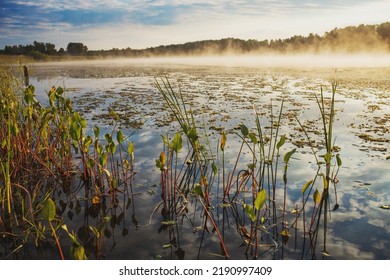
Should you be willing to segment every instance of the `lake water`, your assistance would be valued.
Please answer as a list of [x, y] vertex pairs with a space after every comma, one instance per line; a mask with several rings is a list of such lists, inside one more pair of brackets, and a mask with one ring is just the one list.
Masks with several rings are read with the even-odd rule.
[[[205, 231], [197, 200], [190, 200], [189, 212], [173, 226], [163, 226], [161, 208], [157, 208], [161, 200], [160, 173], [155, 161], [163, 149], [162, 134], [173, 136], [180, 128], [169, 114], [154, 82], [167, 78], [176, 90], [181, 88], [184, 98], [193, 111], [199, 127], [205, 126], [212, 147], [217, 147], [221, 129], [227, 133], [226, 161], [231, 171], [241, 143], [239, 125], [244, 123], [252, 132], [256, 128], [254, 108], [267, 131], [271, 114], [277, 115], [284, 99], [283, 117], [280, 126], [280, 135], [285, 134], [288, 142], [281, 150], [281, 157], [293, 148], [297, 149], [289, 164], [286, 209], [291, 228], [289, 242], [285, 244], [273, 234], [264, 234], [264, 246], [257, 258], [274, 259], [326, 258], [331, 259], [390, 259], [390, 211], [386, 208], [390, 203], [390, 66], [388, 57], [379, 67], [345, 64], [337, 68], [337, 62], [321, 67], [317, 65], [298, 68], [300, 59], [284, 68], [280, 59], [270, 67], [267, 60], [260, 65], [249, 59], [242, 65], [238, 59], [223, 63], [204, 58], [198, 63], [187, 60], [144, 60], [91, 61], [74, 63], [38, 63], [30, 66], [31, 82], [36, 88], [38, 99], [45, 103], [45, 92], [53, 86], [63, 86], [76, 107], [88, 121], [87, 133], [92, 133], [91, 128], [97, 124], [104, 132], [110, 132], [113, 123], [107, 116], [110, 107], [120, 115], [119, 125], [125, 135], [132, 135], [130, 139], [135, 143], [135, 171], [133, 196], [120, 198], [120, 207], [99, 209], [96, 213], [82, 196], [83, 191], [75, 187], [73, 195], [61, 197], [61, 212], [69, 229], [77, 233], [80, 240], [88, 243], [88, 226], [98, 225], [104, 215], [111, 217], [97, 251], [96, 243], [87, 246], [90, 258], [123, 259], [219, 259], [224, 257], [221, 251], [220, 240], [211, 225]], [[301, 202], [301, 187], [318, 172], [310, 147], [304, 144], [307, 140], [297, 120], [302, 123], [316, 144], [315, 148], [321, 155], [321, 126], [319, 109], [314, 95], [319, 95], [322, 87], [326, 97], [330, 96], [332, 79], [338, 81], [335, 108], [334, 140], [343, 163], [337, 177], [337, 202], [332, 188], [329, 209], [338, 203], [339, 209], [329, 212], [326, 238], [327, 252], [323, 254], [320, 241], [313, 255], [303, 244], [301, 225], [293, 227], [295, 205]], [[253, 258], [245, 254], [247, 247], [230, 210], [219, 206], [217, 200], [211, 209], [221, 231], [231, 259]], [[240, 158], [239, 168], [245, 169], [252, 156], [246, 150]], [[278, 214], [283, 201], [276, 201]], [[277, 191], [283, 194], [283, 183]], [[321, 230], [318, 241], [324, 239]], [[307, 209], [307, 216], [311, 214], [312, 209]]]

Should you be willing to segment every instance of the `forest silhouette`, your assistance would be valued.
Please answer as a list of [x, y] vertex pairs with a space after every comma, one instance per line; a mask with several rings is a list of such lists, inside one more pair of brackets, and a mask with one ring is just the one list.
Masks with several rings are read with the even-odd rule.
[[317, 34], [310, 33], [308, 36], [296, 35], [285, 39], [267, 40], [259, 40], [253, 39], [245, 40], [234, 38], [227, 38], [216, 40], [205, 40], [178, 44], [164, 45], [142, 49], [122, 48], [124, 49], [115, 48], [108, 50], [88, 50], [87, 46], [79, 42], [70, 42], [65, 49], [61, 47], [58, 51], [54, 44], [35, 41], [29, 45], [21, 45], [5, 46], [3, 50], [0, 50], [0, 54], [7, 55], [23, 55], [30, 56], [37, 60], [43, 60], [52, 56], [65, 56], [70, 57], [74, 56], [101, 57], [148, 57], [171, 56], [196, 56], [207, 55], [274, 54], [301, 54], [346, 53], [386, 53], [390, 52], [390, 22], [374, 25], [367, 25], [351, 26], [343, 28], [336, 28], [328, 32], [321, 36]]

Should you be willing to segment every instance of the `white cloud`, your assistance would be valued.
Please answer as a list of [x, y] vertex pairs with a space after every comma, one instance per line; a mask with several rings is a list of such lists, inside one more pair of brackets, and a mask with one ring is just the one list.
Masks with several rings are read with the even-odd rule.
[[[211, 1], [177, 0], [170, 1], [166, 0], [151, 1], [137, 0], [130, 1], [120, 0], [99, 0], [91, 1], [75, 0], [23, 1], [19, 0], [13, 2], [37, 8], [41, 11], [82, 10], [91, 12], [87, 15], [93, 15], [93, 11], [100, 11], [116, 13], [121, 11], [121, 17], [114, 23], [108, 20], [99, 24], [99, 20], [89, 25], [88, 29], [75, 26], [72, 31], [70, 24], [63, 26], [56, 19], [52, 19], [53, 32], [37, 34], [40, 38], [63, 37], [64, 42], [68, 42], [70, 38], [80, 38], [92, 49], [122, 48], [127, 47], [140, 48], [208, 39], [217, 39], [231, 37], [246, 39], [269, 39], [286, 38], [296, 35], [307, 35], [312, 32], [320, 35], [336, 27], [344, 27], [350, 25], [381, 23], [387, 21], [390, 8], [390, 0], [378, 1], [353, 1], [345, 0], [341, 2], [332, 0], [327, 2], [314, 0], [308, 1], [295, 1], [291, 0], [279, 1], [273, 0], [237, 1], [217, 0]], [[45, 23], [43, 31], [48, 31]], [[29, 36], [34, 34], [25, 34]]]

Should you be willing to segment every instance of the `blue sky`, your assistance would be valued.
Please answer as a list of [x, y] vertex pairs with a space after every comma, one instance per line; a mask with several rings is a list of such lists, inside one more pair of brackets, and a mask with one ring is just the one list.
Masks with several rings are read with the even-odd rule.
[[7, 45], [30, 44], [34, 41], [55, 43], [57, 49], [64, 47], [70, 42], [82, 42], [92, 50], [119, 48], [144, 48], [153, 46], [182, 43], [207, 39], [218, 39], [230, 37], [261, 40], [268, 39], [286, 38], [296, 35], [307, 35], [314, 32], [320, 35], [336, 27], [364, 24], [375, 24], [390, 21], [390, 0], [284, 0], [280, 1], [272, 0], [207, 0], [201, 1], [191, 0], [45, 0], [0, 0], [0, 49]]

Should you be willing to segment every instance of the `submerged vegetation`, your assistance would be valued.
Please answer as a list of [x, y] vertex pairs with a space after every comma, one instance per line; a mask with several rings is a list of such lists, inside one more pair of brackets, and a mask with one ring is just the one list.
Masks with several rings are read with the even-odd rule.
[[[296, 117], [316, 164], [313, 173], [302, 179], [301, 198], [291, 208], [289, 188], [289, 176], [299, 149], [284, 131], [285, 121], [284, 107], [286, 102], [283, 98], [275, 111], [273, 104], [265, 122], [258, 111], [263, 109], [253, 107], [254, 127], [241, 123], [236, 130], [218, 129], [220, 135], [216, 142], [209, 138], [210, 132], [185, 100], [180, 88], [176, 90], [168, 80], [156, 80], [155, 86], [163, 99], [167, 113], [180, 125], [176, 133], [162, 133], [163, 148], [154, 161], [160, 173], [160, 181], [155, 191], [161, 195], [161, 199], [152, 210], [151, 221], [160, 210], [162, 218], [159, 231], [167, 231], [170, 239], [162, 245], [164, 249], [172, 249], [179, 260], [185, 258], [179, 236], [179, 227], [188, 222], [193, 231], [200, 233], [198, 252], [199, 259], [208, 235], [215, 234], [219, 248], [214, 254], [225, 259], [231, 256], [227, 232], [233, 225], [242, 244], [246, 258], [260, 258], [267, 253], [281, 254], [277, 258], [283, 258], [286, 245], [301, 250], [300, 259], [317, 258], [318, 248], [325, 258], [333, 253], [327, 250], [327, 228], [330, 221], [330, 212], [338, 209], [337, 192], [338, 172], [342, 162], [333, 131], [337, 82], [332, 83], [331, 94], [326, 94], [321, 87], [316, 98], [322, 139], [317, 144], [312, 138], [311, 131]], [[113, 109], [108, 114], [112, 120], [111, 131], [102, 135], [100, 126], [90, 127], [80, 113], [76, 111], [62, 87], [52, 87], [47, 93], [47, 105], [36, 100], [34, 86], [24, 84], [12, 75], [9, 69], [1, 69], [0, 146], [0, 210], [1, 258], [104, 258], [104, 239], [111, 237], [113, 229], [125, 218], [124, 210], [133, 207], [132, 224], [139, 227], [134, 208], [137, 197], [133, 190], [133, 181], [136, 175], [134, 153], [136, 148], [131, 139], [132, 133], [126, 136], [118, 126], [120, 118]], [[82, 226], [76, 232], [67, 225], [65, 217], [72, 221], [74, 211], [79, 214], [83, 205], [86, 212]], [[121, 235], [126, 236], [130, 233], [124, 224]], [[96, 218], [96, 224], [88, 222], [88, 216]], [[238, 149], [230, 148], [233, 141]]]

